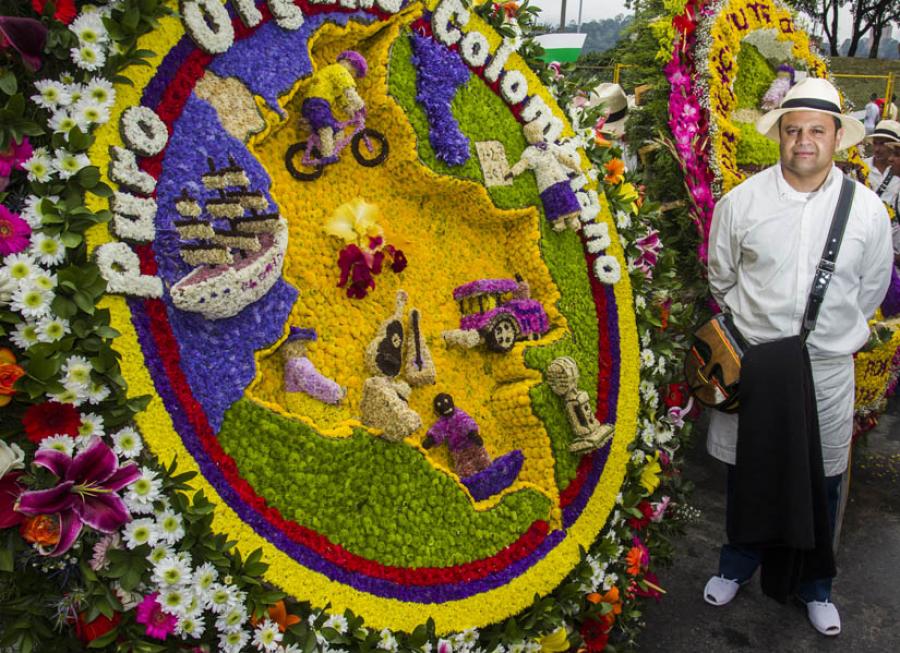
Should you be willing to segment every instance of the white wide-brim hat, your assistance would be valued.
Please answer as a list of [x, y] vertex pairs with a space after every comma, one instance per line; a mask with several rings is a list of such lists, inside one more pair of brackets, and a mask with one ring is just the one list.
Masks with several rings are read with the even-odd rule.
[[606, 121], [599, 132], [619, 137], [624, 133], [628, 109], [634, 105], [633, 98], [629, 98], [619, 84], [611, 83], [600, 83], [592, 90], [588, 98], [587, 107], [603, 106], [608, 111]]
[[900, 122], [893, 120], [881, 120], [876, 126], [874, 131], [870, 134], [866, 136], [866, 140], [870, 141], [875, 138], [880, 138], [885, 140], [891, 145], [896, 143], [900, 145]]
[[757, 131], [774, 141], [779, 142], [779, 119], [788, 112], [805, 111], [812, 111], [831, 115], [840, 120], [843, 131], [843, 135], [837, 146], [838, 150], [846, 149], [862, 141], [866, 134], [863, 123], [852, 117], [841, 113], [840, 95], [835, 87], [828, 81], [824, 79], [808, 77], [795, 85], [788, 91], [777, 109], [770, 110], [759, 119], [756, 124]]

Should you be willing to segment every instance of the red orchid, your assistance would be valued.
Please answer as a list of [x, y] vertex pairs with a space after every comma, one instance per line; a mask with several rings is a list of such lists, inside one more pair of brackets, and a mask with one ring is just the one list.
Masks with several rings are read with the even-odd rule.
[[35, 455], [34, 464], [45, 468], [61, 479], [57, 486], [44, 490], [26, 491], [19, 496], [16, 509], [27, 515], [60, 514], [60, 540], [50, 553], [51, 557], [62, 555], [73, 545], [85, 525], [104, 533], [112, 533], [131, 519], [131, 515], [117, 492], [139, 478], [141, 473], [136, 464], [130, 463], [120, 467], [114, 451], [98, 438], [93, 438], [86, 448], [72, 459], [67, 454], [51, 449], [39, 450]]

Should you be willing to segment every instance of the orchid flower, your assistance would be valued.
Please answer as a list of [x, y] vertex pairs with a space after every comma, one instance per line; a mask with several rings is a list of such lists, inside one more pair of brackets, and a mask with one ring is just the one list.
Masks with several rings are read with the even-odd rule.
[[93, 438], [86, 448], [73, 458], [62, 452], [51, 449], [39, 450], [35, 455], [34, 464], [46, 468], [60, 479], [60, 483], [53, 488], [25, 492], [20, 495], [16, 509], [26, 515], [34, 515], [60, 513], [60, 540], [49, 555], [56, 556], [64, 554], [76, 541], [84, 524], [106, 534], [113, 532], [132, 519], [129, 511], [117, 492], [136, 480], [142, 475], [139, 469], [133, 462], [120, 467], [115, 453], [98, 438]]

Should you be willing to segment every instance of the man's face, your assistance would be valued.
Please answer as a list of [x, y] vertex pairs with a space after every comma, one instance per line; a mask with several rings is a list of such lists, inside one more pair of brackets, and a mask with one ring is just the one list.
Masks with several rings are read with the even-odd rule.
[[900, 143], [895, 146], [889, 148], [889, 162], [891, 166], [892, 171], [894, 176], [900, 176]]
[[831, 115], [813, 111], [797, 111], [788, 113], [782, 116], [779, 124], [781, 165], [786, 172], [800, 180], [816, 179], [832, 167], [832, 160], [844, 130], [836, 128], [834, 119]]
[[883, 164], [887, 163], [890, 156], [890, 149], [887, 144], [889, 142], [886, 138], [874, 137], [872, 141], [873, 148], [872, 152], [874, 160], [879, 164]]

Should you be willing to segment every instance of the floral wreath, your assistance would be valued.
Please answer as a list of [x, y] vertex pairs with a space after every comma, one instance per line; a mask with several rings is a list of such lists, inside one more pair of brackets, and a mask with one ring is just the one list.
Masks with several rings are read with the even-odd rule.
[[[669, 377], [670, 344], [655, 348], [674, 309], [671, 299], [645, 302], [640, 289], [650, 285], [662, 248], [652, 212], [612, 151], [594, 143], [592, 129], [568, 132], [553, 101], [507, 43], [457, 1], [430, 2], [425, 5], [449, 21], [411, 20], [409, 40], [436, 38], [470, 65], [470, 73], [491, 78], [482, 55], [489, 47], [508, 61], [507, 75], [486, 85], [518, 124], [544, 115], [550, 130], [569, 137], [595, 167], [574, 181], [582, 207], [580, 233], [565, 236], [586, 262], [583, 279], [608, 306], [597, 355], [601, 380], [583, 380], [600, 415], [618, 415], [612, 447], [574, 459], [552, 472], [568, 478], [547, 521], [526, 528], [520, 546], [504, 548], [496, 566], [461, 566], [462, 581], [488, 578], [503, 588], [503, 565], [515, 565], [532, 545], [546, 568], [533, 585], [514, 584], [477, 619], [452, 605], [438, 624], [407, 608], [378, 606], [373, 613], [341, 586], [308, 576], [312, 606], [292, 601], [262, 578], [285, 585], [277, 552], [252, 533], [266, 524], [235, 515], [199, 471], [233, 479], [228, 491], [259, 515], [354, 573], [391, 574], [386, 566], [359, 567], [359, 559], [288, 522], [278, 509], [266, 505], [213, 435], [227, 419], [267, 428], [253, 420], [265, 396], [227, 416], [212, 378], [202, 385], [211, 393], [199, 400], [190, 391], [207, 356], [252, 350], [250, 361], [262, 364], [289, 341], [285, 319], [297, 293], [279, 279], [264, 299], [277, 332], [243, 344], [226, 338], [210, 353], [167, 330], [173, 281], [169, 222], [177, 212], [189, 222], [196, 206], [173, 187], [196, 174], [209, 175], [207, 189], [236, 180], [261, 185], [269, 207], [279, 195], [248, 158], [240, 137], [197, 129], [212, 113], [191, 95], [206, 66], [218, 55], [221, 68], [207, 78], [206, 98], [224, 90], [255, 35], [275, 41], [320, 28], [322, 53], [336, 55], [342, 29], [371, 38], [380, 23], [411, 15], [401, 2], [378, 0], [359, 10], [320, 2], [229, 3], [186, 0], [177, 17], [165, 3], [135, 0], [99, 7], [35, 2], [50, 30], [37, 48], [2, 24], [24, 65], [61, 63], [62, 73], [36, 81], [27, 112], [13, 96], [5, 109], [21, 117], [4, 127], [14, 167], [28, 176], [30, 195], [16, 201], [23, 218], [5, 208], [3, 219], [4, 324], [15, 348], [2, 351], [3, 390], [15, 422], [2, 446], [0, 528], [11, 529], [0, 572], [64, 574], [67, 589], [59, 604], [60, 625], [72, 624], [81, 640], [97, 648], [174, 637], [186, 646], [217, 643], [219, 650], [283, 651], [352, 649], [565, 650], [574, 642], [601, 651], [616, 624], [620, 638], [630, 637], [639, 615], [635, 598], [661, 594], [650, 567], [652, 539], [670, 504], [658, 489], [690, 407], [680, 389], [657, 390]], [[396, 275], [415, 263], [373, 235], [359, 203], [346, 208], [367, 238], [348, 244], [347, 291], [366, 295], [387, 255]], [[433, 105], [416, 127], [417, 142], [390, 138], [395, 150], [444, 152], [429, 165], [452, 164], [459, 143], [442, 142], [428, 124], [446, 118], [447, 105]], [[479, 14], [513, 40], [530, 18], [527, 6], [518, 14], [508, 5], [480, 8]], [[12, 609], [3, 637], [25, 649], [50, 636], [25, 628], [37, 615]], [[559, 402], [534, 374], [527, 390], [507, 397], [511, 408], [543, 391], [534, 409], [563, 417]], [[25, 135], [37, 136], [42, 128], [22, 115], [37, 115], [55, 135], [29, 153]], [[208, 463], [174, 434], [176, 421], [194, 431]], [[274, 93], [255, 101], [259, 115], [277, 124], [278, 100]], [[550, 525], [570, 524], [570, 541], [555, 555]], [[507, 204], [536, 193], [529, 179], [513, 183]], [[270, 82], [310, 61], [283, 56]], [[178, 160], [193, 165], [166, 171], [168, 149], [183, 140]], [[411, 81], [392, 81], [397, 103], [410, 102]], [[636, 289], [640, 345], [631, 318], [630, 280]], [[258, 370], [241, 381], [264, 393], [266, 377]], [[538, 371], [548, 364], [537, 346], [524, 358]], [[412, 586], [443, 580], [441, 570], [405, 581]], [[430, 53], [427, 42], [415, 56], [438, 66], [445, 55]], [[186, 189], [209, 204], [216, 197], [196, 184]], [[540, 207], [530, 210], [544, 235], [551, 238]], [[354, 428], [331, 434], [339, 445], [356, 437]], [[511, 500], [511, 492], [484, 500], [487, 509]], [[209, 313], [232, 320], [230, 300]], [[452, 469], [439, 461], [434, 468], [452, 480]], [[245, 233], [223, 236], [250, 247]], [[388, 289], [397, 278], [385, 274], [377, 284]], [[187, 320], [181, 327], [209, 328], [205, 322]], [[256, 143], [282, 132], [265, 128]], [[239, 201], [251, 207], [261, 200], [241, 195]], [[215, 151], [217, 139], [237, 147]], [[214, 158], [205, 174], [195, 166]], [[239, 119], [230, 127], [247, 137]], [[280, 221], [270, 220], [277, 243]], [[598, 185], [597, 167], [608, 173]]]

